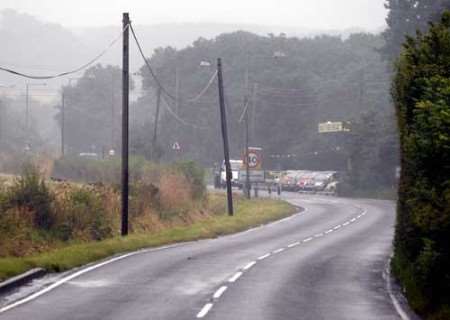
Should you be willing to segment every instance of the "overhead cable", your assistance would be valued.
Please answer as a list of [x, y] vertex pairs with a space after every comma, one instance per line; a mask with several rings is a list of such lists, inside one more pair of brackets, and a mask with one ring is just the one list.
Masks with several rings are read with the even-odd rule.
[[142, 48], [138, 39], [135, 33], [134, 29], [132, 25], [130, 25], [130, 29], [139, 51], [145, 63], [157, 85], [161, 91], [165, 93], [170, 98], [176, 102], [177, 98], [166, 90], [157, 77], [150, 64], [149, 63], [147, 58], [146, 58]]
[[218, 74], [217, 70], [216, 70], [213, 75], [210, 79], [206, 86], [195, 98], [187, 100], [190, 102], [195, 102], [199, 100], [208, 90], [214, 82]]
[[103, 51], [91, 60], [83, 65], [73, 70], [53, 75], [49, 75], [39, 76], [25, 74], [11, 69], [0, 66], [0, 71], [8, 72], [12, 74], [30, 79], [41, 80], [47, 80], [61, 77], [76, 73], [85, 69], [90, 66], [96, 62], [108, 52], [122, 36], [124, 31], [130, 26], [128, 24], [121, 32], [119, 36], [112, 41]]
[[165, 103], [163, 106], [169, 113], [172, 117], [173, 117], [180, 123], [186, 126], [189, 126], [194, 128], [195, 129], [205, 130], [209, 128], [207, 127], [201, 126], [188, 122], [180, 117], [170, 106], [170, 104], [167, 99], [166, 96], [162, 95], [161, 96], [162, 98]]

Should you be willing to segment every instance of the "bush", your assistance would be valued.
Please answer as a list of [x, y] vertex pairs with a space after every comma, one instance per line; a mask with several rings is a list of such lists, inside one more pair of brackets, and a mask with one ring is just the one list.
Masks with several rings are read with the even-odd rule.
[[54, 197], [41, 177], [37, 168], [31, 165], [26, 165], [21, 176], [15, 180], [14, 184], [7, 192], [2, 201], [3, 210], [7, 210], [13, 208], [20, 208], [28, 210], [33, 216], [34, 225], [38, 228], [49, 230], [52, 226], [54, 222], [54, 216], [52, 210], [52, 202]]
[[450, 167], [448, 163], [450, 156], [450, 13], [446, 11], [440, 24], [432, 25], [428, 33], [418, 34], [416, 38], [409, 38], [405, 45], [405, 49], [398, 63], [393, 92], [397, 111], [401, 139], [402, 159], [402, 171], [399, 189], [398, 211], [395, 241], [395, 256], [393, 262], [393, 269], [403, 285], [412, 307], [425, 316], [432, 318], [434, 314], [443, 314], [444, 310], [448, 311], [450, 304]]
[[192, 188], [193, 198], [196, 199], [200, 199], [204, 197], [206, 192], [205, 177], [205, 170], [197, 165], [194, 161], [189, 161], [187, 162], [183, 162], [177, 163], [176, 168], [186, 177]]
[[57, 231], [58, 236], [65, 241], [74, 238], [88, 240], [101, 240], [113, 235], [112, 219], [108, 219], [108, 215], [106, 211], [99, 192], [95, 190], [91, 190], [81, 187], [69, 192], [64, 199], [59, 200], [59, 209]]

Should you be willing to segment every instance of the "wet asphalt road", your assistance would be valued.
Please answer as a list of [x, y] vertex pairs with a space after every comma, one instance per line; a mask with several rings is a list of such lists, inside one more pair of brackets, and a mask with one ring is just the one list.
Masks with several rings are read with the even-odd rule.
[[256, 320], [301, 319], [310, 320], [333, 319], [389, 320], [400, 319], [390, 299], [382, 275], [390, 254], [395, 219], [394, 204], [388, 201], [358, 200], [285, 194], [284, 198], [297, 205], [304, 207], [305, 211], [286, 220], [239, 234], [216, 239], [184, 244], [169, 248], [142, 252], [108, 264], [67, 280], [63, 279], [59, 286], [34, 299], [0, 314], [0, 320], [25, 320], [126, 319], [130, 320], [145, 319], [189, 320], [198, 318], [209, 319]]

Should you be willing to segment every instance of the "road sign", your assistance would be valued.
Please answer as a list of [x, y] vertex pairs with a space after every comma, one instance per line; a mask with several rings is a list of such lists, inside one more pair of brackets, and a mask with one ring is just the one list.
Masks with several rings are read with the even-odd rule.
[[[265, 182], [265, 172], [262, 170], [253, 170], [249, 171], [249, 179], [251, 183], [261, 183]], [[245, 184], [247, 175], [245, 169], [241, 169], [239, 172], [239, 181]]]
[[172, 146], [172, 150], [179, 151], [181, 150], [180, 144], [177, 142], [175, 142]]
[[329, 122], [331, 121], [323, 123], [319, 123], [318, 127], [319, 129], [319, 133], [328, 133], [345, 132], [349, 132], [350, 130], [349, 123], [347, 122]]
[[244, 153], [243, 158], [243, 164], [241, 168], [242, 170], [246, 169], [247, 163], [248, 161], [249, 170], [262, 170], [262, 149], [260, 148], [250, 147], [248, 151], [248, 157], [246, 157]]

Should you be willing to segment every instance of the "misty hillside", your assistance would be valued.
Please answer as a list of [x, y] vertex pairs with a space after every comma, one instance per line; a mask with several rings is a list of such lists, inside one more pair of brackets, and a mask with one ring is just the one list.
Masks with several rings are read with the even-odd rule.
[[[117, 26], [92, 27], [69, 29], [57, 24], [41, 21], [30, 15], [7, 9], [0, 12], [0, 36], [7, 44], [0, 52], [0, 64], [23, 72], [35, 74], [45, 74], [59, 72], [74, 68], [89, 60], [105, 48], [114, 39], [120, 34], [119, 20]], [[169, 46], [180, 48], [187, 46], [200, 37], [211, 39], [221, 34], [240, 30], [244, 30], [260, 35], [284, 33], [291, 37], [304, 37], [325, 34], [341, 35], [345, 37], [352, 33], [362, 31], [355, 29], [341, 31], [333, 30], [314, 30], [306, 28], [299, 28], [275, 26], [242, 25], [207, 23], [197, 23], [148, 25], [144, 22], [135, 22], [135, 29], [142, 41], [146, 54], [150, 56], [155, 48]], [[120, 65], [120, 45], [116, 45], [101, 61], [102, 63]], [[136, 49], [132, 48], [130, 62], [133, 70], [137, 70], [141, 63]], [[21, 80], [16, 77], [5, 74], [0, 74], [0, 83], [15, 83]]]

